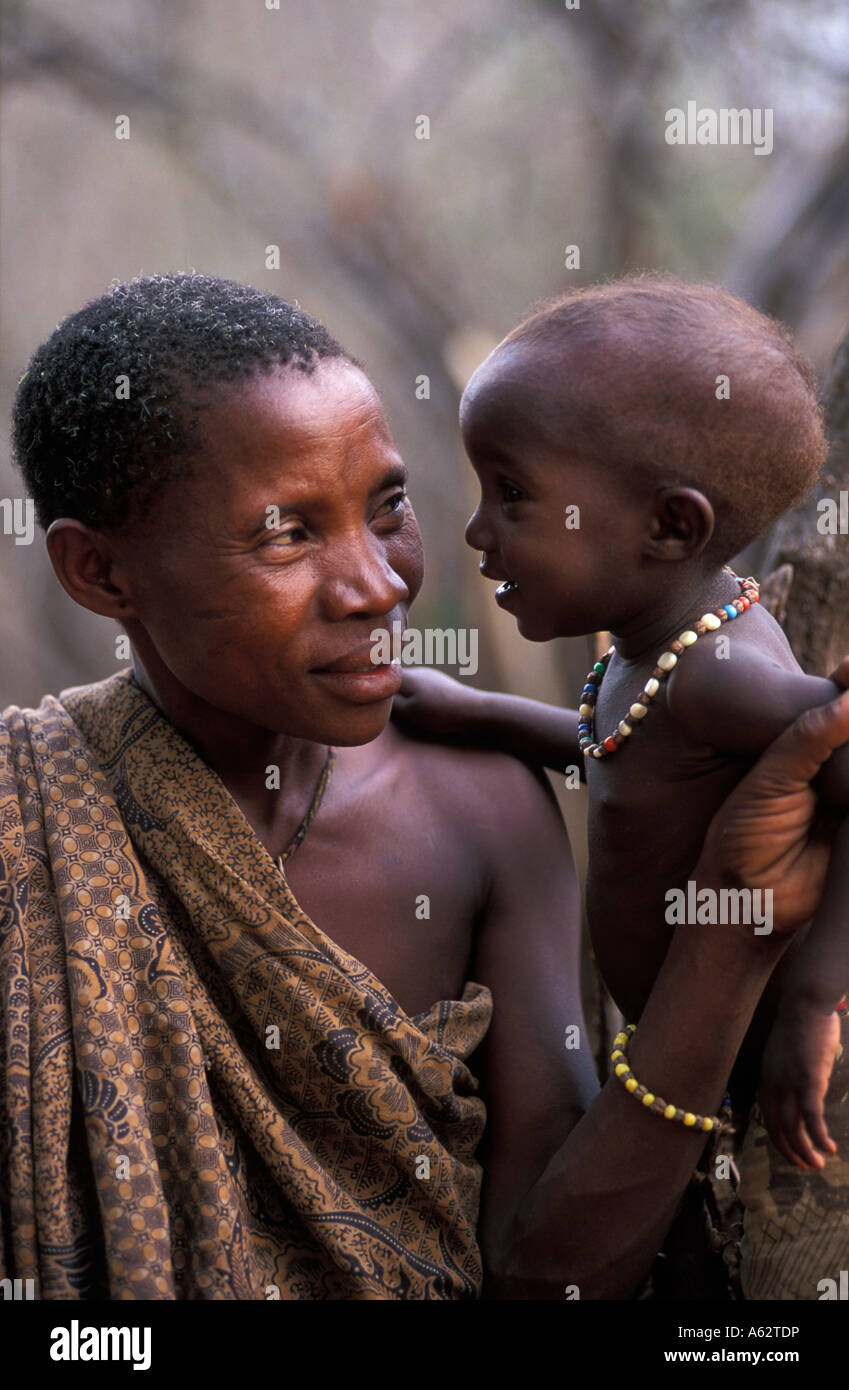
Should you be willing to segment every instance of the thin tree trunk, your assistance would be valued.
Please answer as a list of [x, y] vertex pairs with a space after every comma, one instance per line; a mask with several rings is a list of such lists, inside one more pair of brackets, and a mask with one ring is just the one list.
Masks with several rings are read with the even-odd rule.
[[762, 585], [762, 600], [782, 626], [800, 665], [810, 674], [827, 675], [849, 651], [849, 538], [823, 532], [825, 517], [817, 505], [824, 498], [833, 499], [839, 510], [840, 492], [846, 492], [849, 503], [849, 332], [837, 348], [826, 393], [827, 426], [832, 447], [823, 476], [809, 502], [781, 519], [767, 539], [760, 573], [766, 577]]

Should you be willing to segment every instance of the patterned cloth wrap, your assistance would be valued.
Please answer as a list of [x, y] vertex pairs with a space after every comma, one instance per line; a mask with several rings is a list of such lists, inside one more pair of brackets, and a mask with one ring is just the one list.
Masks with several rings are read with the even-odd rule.
[[481, 1171], [475, 1157], [486, 1111], [466, 1061], [487, 1033], [493, 1008], [489, 989], [469, 981], [460, 1000], [443, 1001], [410, 1018], [366, 967], [337, 947], [308, 918], [223, 784], [142, 690], [128, 670], [106, 680], [45, 697], [38, 710], [5, 709], [0, 728], [0, 1278], [34, 1278], [38, 1298], [469, 1300], [480, 1294], [482, 1271], [476, 1237]]
[[840, 1287], [840, 1273], [849, 1269], [849, 1015], [841, 1019], [841, 1049], [835, 1062], [824, 1104], [826, 1122], [837, 1147], [838, 1153], [827, 1158], [823, 1170], [801, 1171], [789, 1163], [770, 1141], [757, 1104], [752, 1110], [739, 1163], [741, 1178], [739, 1196], [745, 1209], [742, 1246], [741, 1281], [745, 1298], [755, 1300], [816, 1300], [822, 1298], [821, 1281], [832, 1280]]

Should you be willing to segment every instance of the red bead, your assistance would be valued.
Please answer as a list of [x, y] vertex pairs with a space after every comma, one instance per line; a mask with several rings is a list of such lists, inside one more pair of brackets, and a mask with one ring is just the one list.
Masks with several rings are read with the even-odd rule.
[[610, 752], [616, 751], [618, 745], [617, 745], [612, 736], [608, 736], [603, 743], [603, 747]]
[[741, 606], [741, 611], [745, 611], [750, 605], [750, 600], [744, 596], [738, 602], [738, 606]]

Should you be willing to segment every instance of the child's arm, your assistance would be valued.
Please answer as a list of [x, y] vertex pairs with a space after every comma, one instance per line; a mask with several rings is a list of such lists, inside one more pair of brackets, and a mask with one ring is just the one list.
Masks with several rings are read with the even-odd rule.
[[477, 690], [434, 670], [404, 670], [402, 687], [393, 704], [393, 717], [400, 722], [441, 737], [454, 737], [483, 746], [509, 751], [526, 761], [561, 771], [568, 765], [576, 765], [584, 779], [584, 759], [578, 748], [578, 714], [575, 710], [562, 709], [525, 698]]

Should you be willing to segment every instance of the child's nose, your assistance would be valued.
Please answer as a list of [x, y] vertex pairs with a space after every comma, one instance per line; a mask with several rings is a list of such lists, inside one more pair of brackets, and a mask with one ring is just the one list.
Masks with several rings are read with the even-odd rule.
[[485, 551], [493, 548], [492, 539], [489, 529], [484, 523], [481, 514], [481, 506], [479, 505], [469, 520], [465, 529], [465, 541], [473, 550]]

